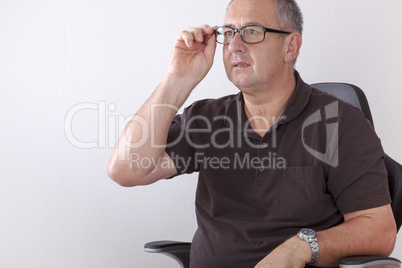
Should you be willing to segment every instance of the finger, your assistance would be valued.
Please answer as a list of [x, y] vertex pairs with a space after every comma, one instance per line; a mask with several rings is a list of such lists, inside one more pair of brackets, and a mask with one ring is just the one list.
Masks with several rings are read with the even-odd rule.
[[216, 47], [216, 45], [215, 36], [211, 34], [212, 35], [208, 35], [204, 43], [206, 44], [206, 48], [205, 51], [209, 56], [209, 57], [213, 59], [215, 53]]
[[182, 31], [179, 35], [177, 39], [179, 41], [184, 41], [187, 47], [192, 47], [194, 39], [193, 33], [192, 35], [190, 32], [186, 31]]
[[201, 28], [192, 27], [187, 30], [187, 31], [193, 35], [194, 39], [198, 42], [202, 43], [204, 40], [204, 34]]
[[208, 33], [207, 38], [204, 42], [204, 43], [208, 43], [211, 38], [214, 40], [215, 40], [215, 30], [219, 27], [217, 26], [211, 27], [207, 26], [210, 27], [206, 30]]
[[184, 41], [187, 47], [192, 48], [194, 40], [201, 43], [203, 42], [207, 44], [212, 34], [213, 35], [214, 31], [217, 27], [218, 26], [212, 27], [208, 25], [204, 24], [197, 28], [198, 27], [191, 27], [186, 31], [182, 31], [179, 35], [177, 39], [177, 40], [182, 41]]
[[210, 26], [205, 24], [198, 27], [202, 30], [204, 37], [203, 43], [204, 42], [206, 44], [208, 43], [210, 38], [215, 35], [215, 29], [219, 27], [217, 26], [212, 27]]
[[212, 27], [208, 25], [204, 24], [205, 25], [201, 25], [199, 28], [203, 31], [204, 35], [209, 35], [213, 33], [216, 27]]

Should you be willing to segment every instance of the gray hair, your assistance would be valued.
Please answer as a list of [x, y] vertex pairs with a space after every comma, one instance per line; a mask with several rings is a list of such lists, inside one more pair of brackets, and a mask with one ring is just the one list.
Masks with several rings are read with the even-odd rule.
[[[303, 30], [303, 18], [302, 13], [298, 5], [295, 0], [275, 0], [277, 17], [277, 22], [280, 29], [281, 30], [296, 32], [302, 34]], [[228, 7], [236, 0], [231, 0]]]

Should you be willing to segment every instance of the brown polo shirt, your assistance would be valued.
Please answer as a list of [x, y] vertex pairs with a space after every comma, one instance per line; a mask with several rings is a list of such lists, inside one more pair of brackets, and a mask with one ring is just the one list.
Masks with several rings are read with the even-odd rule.
[[384, 155], [379, 138], [360, 110], [330, 95], [313, 88], [302, 81], [299, 74], [295, 72], [297, 83], [295, 91], [282, 116], [264, 137], [258, 136], [251, 128], [244, 110], [244, 101], [241, 93], [220, 98], [197, 101], [186, 109], [182, 115], [176, 115], [169, 132], [167, 152], [175, 164], [178, 174], [200, 172], [195, 201], [198, 227], [192, 242], [191, 268], [253, 267], [273, 249], [306, 226], [317, 231], [327, 229], [343, 222], [343, 214], [385, 205], [391, 202], [383, 159]]

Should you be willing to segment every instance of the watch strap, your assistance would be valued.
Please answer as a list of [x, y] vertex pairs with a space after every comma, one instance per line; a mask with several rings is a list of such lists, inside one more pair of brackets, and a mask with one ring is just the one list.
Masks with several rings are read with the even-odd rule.
[[298, 235], [300, 239], [305, 241], [305, 242], [309, 243], [312, 253], [312, 255], [311, 260], [309, 264], [310, 266], [314, 266], [317, 264], [319, 256], [319, 252], [318, 239], [316, 234], [313, 230], [304, 228], [306, 229], [299, 230]]
[[313, 238], [315, 239], [310, 239], [309, 245], [310, 245], [312, 252], [312, 257], [309, 265], [315, 266], [317, 264], [319, 256], [319, 250], [317, 238]]

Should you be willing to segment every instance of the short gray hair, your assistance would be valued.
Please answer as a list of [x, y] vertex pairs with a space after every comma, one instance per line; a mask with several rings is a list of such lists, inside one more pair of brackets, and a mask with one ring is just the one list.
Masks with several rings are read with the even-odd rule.
[[[280, 30], [290, 31], [295, 32], [302, 34], [303, 30], [303, 16], [301, 11], [298, 5], [295, 0], [275, 0], [276, 7], [277, 21]], [[228, 7], [236, 0], [231, 0]]]

